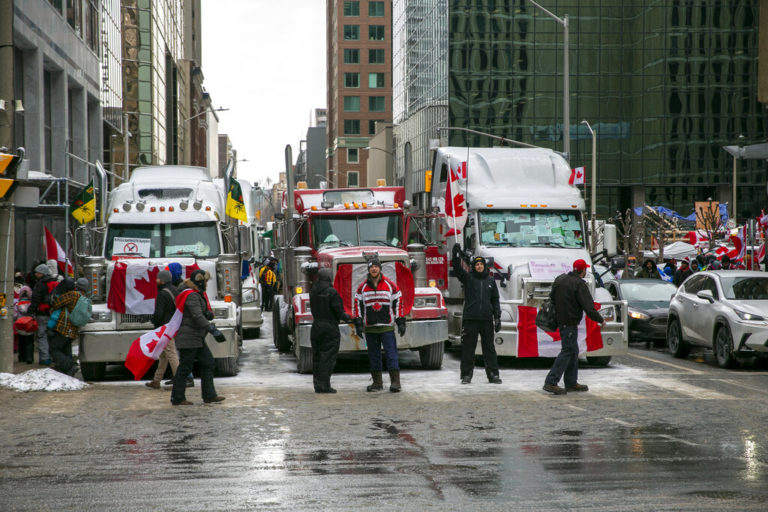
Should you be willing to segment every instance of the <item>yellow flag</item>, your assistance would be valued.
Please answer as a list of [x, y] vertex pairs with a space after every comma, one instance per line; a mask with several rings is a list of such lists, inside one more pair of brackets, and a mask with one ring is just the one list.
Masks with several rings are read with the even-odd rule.
[[95, 217], [95, 207], [96, 203], [94, 193], [93, 180], [88, 185], [75, 200], [70, 206], [70, 212], [72, 216], [82, 224], [92, 221]]
[[242, 191], [239, 183], [235, 178], [231, 178], [230, 181], [226, 205], [226, 215], [239, 220], [247, 224], [247, 218], [246, 211], [242, 195]]

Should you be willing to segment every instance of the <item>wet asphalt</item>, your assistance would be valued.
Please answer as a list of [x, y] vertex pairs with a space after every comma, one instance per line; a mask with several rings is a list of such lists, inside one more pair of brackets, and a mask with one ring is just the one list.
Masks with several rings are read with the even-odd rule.
[[0, 511], [50, 511], [431, 510], [643, 510], [768, 510], [768, 372], [765, 365], [750, 363], [733, 370], [719, 369], [708, 352], [677, 361], [663, 350], [637, 345], [606, 368], [581, 367], [580, 379], [591, 391], [555, 397], [540, 390], [550, 361], [502, 359], [502, 385], [490, 385], [479, 367], [471, 385], [460, 385], [457, 355], [448, 353], [441, 371], [422, 371], [415, 353], [401, 354], [403, 393], [365, 393], [369, 379], [366, 356], [341, 357], [333, 381], [337, 395], [318, 395], [312, 392], [311, 376], [296, 374], [294, 356], [273, 349], [268, 317], [259, 339], [247, 340], [238, 377], [216, 379], [217, 392], [228, 399], [220, 404], [202, 404], [199, 381], [187, 393], [194, 406], [171, 407], [168, 390], [152, 390], [126, 376], [118, 367], [111, 367], [106, 381], [77, 392], [47, 393], [0, 390]]

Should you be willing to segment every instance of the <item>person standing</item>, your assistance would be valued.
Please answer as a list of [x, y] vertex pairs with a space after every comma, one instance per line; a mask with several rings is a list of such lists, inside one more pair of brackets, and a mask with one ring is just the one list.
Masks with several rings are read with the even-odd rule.
[[313, 381], [315, 393], [336, 393], [335, 389], [331, 387], [330, 380], [336, 361], [340, 343], [340, 334], [338, 325], [340, 321], [349, 322], [352, 318], [344, 311], [342, 298], [332, 284], [332, 269], [324, 268], [318, 272], [318, 278], [312, 286], [310, 293], [310, 308], [312, 313], [313, 321], [310, 334], [313, 353]]
[[470, 384], [473, 376], [476, 349], [479, 334], [484, 361], [486, 374], [490, 383], [501, 384], [497, 356], [493, 342], [493, 333], [501, 331], [501, 313], [498, 290], [494, 278], [490, 277], [485, 258], [478, 256], [473, 259], [471, 272], [467, 272], [461, 267], [462, 254], [460, 244], [453, 244], [452, 264], [454, 273], [464, 287], [464, 304], [462, 318], [462, 350], [460, 370], [461, 384]]
[[685, 257], [682, 261], [679, 269], [675, 273], [673, 280], [673, 284], [678, 287], [694, 272], [690, 269], [689, 262], [689, 258]]
[[651, 259], [646, 259], [643, 264], [641, 269], [637, 272], [635, 276], [636, 278], [655, 279], [661, 279], [656, 263]]
[[[167, 265], [166, 269], [171, 273], [171, 280], [170, 282], [176, 289], [177, 296], [179, 292], [178, 289], [184, 279], [183, 280], [184, 269], [180, 263], [176, 262], [172, 262]], [[191, 370], [186, 381], [186, 387], [194, 387], [194, 377]], [[164, 385], [168, 386], [172, 386], [173, 382], [173, 378], [164, 382]], [[175, 302], [174, 304], [174, 310], [175, 308]]]
[[46, 366], [51, 364], [51, 357], [49, 349], [49, 343], [47, 331], [47, 325], [50, 318], [51, 308], [51, 295], [54, 289], [59, 283], [56, 277], [52, 275], [49, 267], [46, 264], [42, 263], [35, 267], [34, 274], [36, 280], [33, 290], [29, 311], [30, 315], [34, 315], [38, 323], [38, 356], [39, 364]]
[[[155, 302], [155, 307], [152, 318], [153, 327], [157, 328], [168, 323], [171, 319], [176, 310], [176, 298], [178, 295], [178, 289], [172, 283], [172, 275], [170, 271], [163, 270], [158, 273], [156, 280], [158, 292]], [[152, 381], [146, 383], [145, 386], [155, 389], [160, 389], [161, 385], [161, 381], [169, 364], [173, 375], [175, 375], [179, 364], [179, 360], [174, 340], [172, 338], [165, 347], [158, 360], [158, 365]]]
[[[572, 271], [557, 277], [554, 282], [550, 293], [550, 297], [555, 306], [556, 317], [561, 339], [561, 350], [554, 362], [551, 369], [546, 377], [543, 389], [548, 392], [559, 395], [572, 391], [583, 392], [588, 391], [588, 386], [578, 383], [578, 357], [579, 353], [578, 338], [578, 328], [584, 313], [603, 328], [605, 321], [595, 309], [594, 303], [584, 278], [589, 267], [585, 260], [579, 259], [574, 261]], [[565, 388], [561, 388], [558, 384], [563, 375]]]
[[277, 277], [275, 271], [276, 260], [270, 258], [266, 266], [262, 267], [259, 278], [262, 294], [262, 311], [272, 311], [273, 302], [277, 281]]
[[[31, 303], [32, 293], [32, 289], [24, 283], [24, 275], [20, 272], [16, 272], [14, 278], [14, 322], [20, 318], [29, 316], [28, 311]], [[34, 332], [27, 332], [17, 331], [18, 341], [18, 361], [32, 364], [34, 359]]]
[[49, 341], [51, 355], [55, 364], [55, 370], [73, 377], [80, 368], [74, 360], [72, 352], [72, 341], [78, 338], [79, 328], [70, 321], [70, 315], [74, 309], [80, 297], [85, 295], [88, 289], [89, 281], [85, 278], [79, 278], [76, 283], [70, 278], [64, 278], [56, 289], [56, 295], [51, 304], [51, 311], [61, 310], [52, 331]]
[[205, 341], [206, 334], [211, 333], [218, 342], [226, 341], [223, 334], [209, 321], [213, 319], [213, 313], [210, 308], [205, 290], [210, 276], [208, 272], [199, 269], [192, 272], [191, 277], [182, 283], [180, 292], [187, 289], [193, 290], [186, 298], [184, 305], [182, 321], [175, 339], [180, 356], [180, 362], [173, 379], [173, 386], [171, 394], [171, 405], [193, 405], [185, 396], [187, 376], [191, 371], [196, 360], [200, 368], [202, 398], [205, 403], [214, 403], [223, 401], [225, 397], [217, 395], [213, 381], [215, 361], [213, 356]]
[[399, 362], [394, 327], [396, 323], [400, 337], [404, 336], [406, 329], [406, 321], [402, 310], [401, 292], [395, 283], [382, 275], [380, 262], [376, 257], [368, 261], [368, 273], [366, 279], [358, 286], [355, 294], [353, 310], [357, 335], [366, 339], [370, 366], [373, 383], [365, 388], [370, 392], [383, 390], [382, 371], [382, 356], [381, 351], [383, 346], [390, 378], [390, 392], [397, 392], [401, 391]]

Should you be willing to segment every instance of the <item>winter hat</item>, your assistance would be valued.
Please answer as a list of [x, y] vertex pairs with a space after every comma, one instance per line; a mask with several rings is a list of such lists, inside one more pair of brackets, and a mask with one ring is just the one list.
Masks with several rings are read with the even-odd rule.
[[57, 260], [53, 259], [46, 260], [46, 264], [49, 268], [51, 272], [51, 275], [55, 275], [54, 276], [58, 274], [58, 264]]
[[367, 266], [369, 270], [373, 265], [377, 266], [381, 269], [382, 266], [381, 263], [378, 258], [373, 258], [370, 260], [369, 261]]
[[16, 272], [14, 276], [14, 283], [24, 283], [24, 275], [20, 272]]
[[168, 264], [167, 269], [171, 274], [172, 278], [172, 282], [180, 281], [182, 277], [182, 273], [183, 269], [180, 263], [174, 262]]
[[163, 270], [158, 273], [157, 278], [158, 279], [164, 283], [171, 283], [173, 278], [171, 272], [167, 270]]
[[35, 266], [34, 272], [39, 273], [45, 276], [47, 275], [51, 275], [51, 271], [49, 267], [45, 264], [41, 264], [36, 267]]
[[79, 291], [83, 291], [84, 292], [88, 290], [88, 288], [89, 282], [87, 278], [83, 277], [77, 279], [75, 283], [75, 289]]
[[475, 264], [479, 262], [483, 264], [485, 268], [485, 266], [487, 266], [486, 260], [484, 257], [480, 256], [476, 256], [472, 261], [473, 268]]
[[210, 274], [206, 271], [199, 269], [193, 272], [190, 278], [195, 285], [196, 286], [201, 289], [204, 289], [209, 278], [210, 278]]
[[688, 257], [686, 257], [682, 260], [681, 265], [686, 265], [687, 267], [690, 263], [690, 258]]

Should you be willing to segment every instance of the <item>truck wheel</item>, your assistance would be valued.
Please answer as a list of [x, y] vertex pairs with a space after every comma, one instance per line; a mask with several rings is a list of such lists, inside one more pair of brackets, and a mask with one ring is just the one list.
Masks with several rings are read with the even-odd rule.
[[301, 345], [298, 349], [298, 354], [296, 354], [297, 360], [297, 369], [299, 374], [305, 374], [312, 373], [313, 361], [313, 356], [312, 349], [308, 347], [301, 347]]
[[215, 369], [217, 374], [221, 376], [236, 376], [239, 370], [237, 359], [236, 357], [228, 357], [226, 358], [219, 358], [215, 359]]
[[419, 348], [419, 355], [422, 368], [432, 370], [436, 370], [441, 369], [444, 352], [444, 342], [441, 341], [430, 345], [424, 346]]
[[83, 378], [84, 381], [98, 381], [103, 380], [105, 373], [106, 363], [102, 362], [100, 363], [81, 363], [80, 365]]
[[588, 355], [587, 361], [590, 365], [607, 367], [611, 360], [611, 356], [595, 356], [589, 357]]
[[287, 329], [282, 326], [280, 320], [280, 300], [275, 300], [275, 301], [272, 313], [273, 325], [273, 340], [275, 346], [279, 352], [289, 352], [291, 348], [291, 343], [288, 337]]

